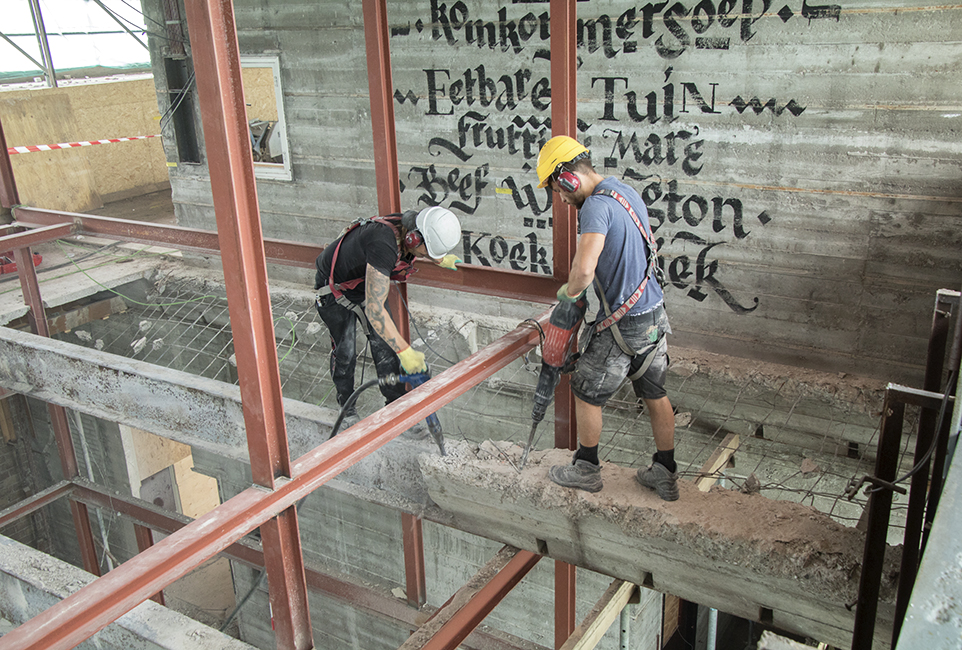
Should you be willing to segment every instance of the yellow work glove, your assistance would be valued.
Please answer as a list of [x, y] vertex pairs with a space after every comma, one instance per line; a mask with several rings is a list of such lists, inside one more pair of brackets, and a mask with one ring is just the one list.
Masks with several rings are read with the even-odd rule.
[[452, 270], [456, 270], [456, 264], [464, 261], [459, 258], [453, 254], [446, 254], [441, 260], [438, 264], [440, 267]]
[[586, 290], [584, 290], [576, 296], [572, 296], [568, 294], [568, 283], [564, 283], [559, 289], [557, 293], [557, 298], [561, 301], [572, 303], [576, 302], [579, 299], [583, 296]]
[[410, 375], [425, 372], [427, 368], [424, 354], [415, 350], [410, 346], [399, 352], [398, 355], [401, 365], [405, 373]]

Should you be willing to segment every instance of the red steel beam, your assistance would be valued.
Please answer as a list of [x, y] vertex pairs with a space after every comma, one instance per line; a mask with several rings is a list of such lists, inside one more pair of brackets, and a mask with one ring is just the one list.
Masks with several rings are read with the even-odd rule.
[[[252, 478], [256, 485], [272, 489], [281, 478], [291, 476], [291, 465], [268, 284], [266, 261], [258, 204], [236, 29], [231, 0], [199, 0], [185, 4], [204, 133], [205, 145], [237, 364]], [[275, 511], [271, 519], [262, 521], [262, 534], [277, 650], [308, 650], [313, 647], [306, 580], [295, 508], [291, 505], [284, 511]]]
[[[309, 587], [374, 615], [383, 617], [395, 623], [411, 627], [417, 627], [418, 608], [404, 604], [396, 598], [373, 589], [313, 570], [308, 567], [306, 573]], [[179, 530], [190, 523], [190, 518], [154, 507], [134, 498], [119, 495], [83, 479], [77, 479], [75, 483], [66, 483], [66, 488], [74, 498], [90, 506], [111, 510], [133, 520], [135, 526], [161, 531], [168, 534]], [[225, 549], [224, 554], [232, 559], [259, 569], [264, 567], [263, 554], [251, 545], [241, 542], [236, 542]], [[481, 650], [517, 650], [517, 646], [507, 641], [493, 637], [476, 629], [467, 639], [468, 646]]]
[[496, 575], [495, 575], [466, 603], [443, 624], [427, 642], [420, 646], [422, 650], [455, 650], [460, 644], [484, 619], [540, 560], [542, 556], [525, 550], [519, 550]]
[[[362, 0], [364, 24], [376, 181], [379, 215], [401, 212], [399, 172], [397, 158], [397, 147], [388, 23], [386, 0]], [[408, 513], [401, 513], [407, 596], [409, 603], [418, 606], [426, 600], [426, 581], [423, 554], [423, 538], [420, 518]], [[395, 317], [400, 335], [406, 340], [410, 340], [410, 326], [406, 308], [407, 288], [404, 283], [394, 283], [389, 295], [390, 308]]]
[[29, 497], [7, 508], [0, 512], [0, 530], [13, 522], [38, 510], [64, 496], [70, 495], [75, 488], [70, 481], [62, 481]]
[[[75, 223], [75, 234], [101, 237], [144, 244], [165, 246], [207, 254], [221, 255], [216, 232], [74, 213], [21, 206], [14, 209], [14, 214], [22, 226], [40, 226]], [[561, 282], [552, 277], [532, 273], [474, 265], [459, 265], [458, 272], [442, 269], [431, 263], [418, 263], [418, 272], [411, 276], [410, 283], [451, 290], [462, 291], [544, 304], [554, 302], [556, 292]], [[324, 250], [322, 246], [265, 238], [264, 243], [266, 257], [269, 263], [313, 269], [316, 257]], [[0, 238], [0, 247], [5, 239]]]
[[402, 537], [405, 561], [406, 587], [406, 593], [408, 604], [418, 608], [426, 602], [426, 585], [423, 534], [422, 518], [402, 511]]
[[[577, 13], [575, 0], [550, 0], [551, 102], [552, 136], [567, 135], [577, 138], [577, 50], [576, 27]], [[556, 200], [553, 204], [553, 248], [554, 278], [560, 281], [568, 277], [577, 243], [576, 217], [573, 207]], [[555, 562], [555, 647], [560, 648], [575, 629], [576, 576], [574, 566], [561, 562]], [[555, 446], [572, 450], [577, 447], [577, 433], [574, 406], [568, 375], [563, 375], [555, 394]]]
[[75, 234], [76, 226], [71, 223], [59, 223], [6, 235], [0, 238], [0, 248], [6, 250], [34, 246], [70, 236]]
[[[309, 452], [293, 463], [293, 477], [289, 480], [277, 480], [273, 491], [257, 487], [246, 490], [200, 518], [0, 638], [0, 650], [69, 650], [134, 607], [226, 548], [245, 534], [294, 504], [334, 477], [400, 434], [415, 422], [421, 420], [506, 366], [537, 344], [539, 337], [537, 328], [521, 325], [497, 341], [448, 369], [365, 420]], [[542, 326], [547, 325], [547, 311], [538, 318]]]
[[364, 20], [371, 116], [374, 139], [374, 157], [379, 215], [400, 212], [400, 183], [397, 159], [397, 149], [393, 101], [393, 93], [386, 0], [362, 0], [362, 7]]
[[[154, 544], [153, 535], [153, 531], [149, 528], [138, 524], [134, 524], [134, 528], [135, 536], [139, 552], [143, 552], [150, 548]], [[165, 601], [163, 591], [159, 591], [150, 598], [160, 605], [165, 606]]]

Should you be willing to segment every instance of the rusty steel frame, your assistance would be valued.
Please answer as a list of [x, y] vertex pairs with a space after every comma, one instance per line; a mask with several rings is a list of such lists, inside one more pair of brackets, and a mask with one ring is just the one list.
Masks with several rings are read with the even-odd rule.
[[[401, 212], [400, 177], [397, 160], [396, 126], [393, 105], [393, 90], [386, 0], [362, 0], [371, 115], [378, 210], [381, 215]], [[418, 606], [426, 601], [426, 584], [421, 519], [409, 513], [402, 513], [402, 542], [404, 555], [407, 602]], [[389, 296], [390, 307], [398, 327], [399, 333], [405, 340], [410, 340], [410, 327], [406, 309], [407, 291], [405, 284], [395, 283], [391, 288]]]
[[[380, 410], [378, 418], [369, 418], [324, 443], [292, 463], [292, 478], [276, 480], [273, 491], [257, 486], [245, 490], [216, 508], [0, 638], [0, 650], [69, 650], [131, 609], [189, 572], [280, 512], [288, 509], [332, 478], [399, 435], [405, 430], [503, 368], [536, 345], [539, 339], [537, 328], [522, 325], [500, 339], [436, 376], [429, 384], [425, 384]], [[547, 325], [547, 311], [539, 319], [541, 326]]]
[[[437, 615], [447, 614], [446, 609], [450, 607], [456, 608], [433, 633], [429, 639], [421, 644], [419, 639], [417, 646], [421, 650], [456, 650], [464, 640], [529, 572], [542, 557], [532, 552], [509, 547], [505, 547], [489, 562], [488, 566], [504, 563], [494, 574], [487, 578], [483, 586], [479, 589], [464, 604], [453, 602], [455, 596], [437, 611]], [[472, 582], [477, 579], [478, 575], [485, 572], [485, 567], [478, 572]], [[501, 558], [511, 554], [510, 558], [505, 562]]]
[[[149, 245], [158, 245], [205, 254], [221, 255], [217, 232], [22, 206], [17, 206], [12, 210], [18, 226], [37, 227], [73, 223], [75, 228], [73, 234], [99, 237]], [[418, 272], [411, 276], [409, 283], [456, 291], [462, 291], [548, 305], [555, 301], [555, 294], [561, 282], [552, 277], [525, 272], [473, 265], [459, 265], [457, 273], [443, 269], [432, 263], [417, 263]], [[276, 239], [263, 238], [265, 253], [268, 263], [311, 269], [324, 247]], [[53, 242], [57, 237], [40, 238], [37, 243]], [[0, 237], [0, 247], [6, 239]]]
[[[171, 549], [170, 538], [152, 546], [145, 531], [139, 530], [138, 540], [150, 547], [131, 561], [135, 568], [115, 572], [89, 586], [87, 599], [70, 598], [18, 628], [12, 636], [0, 640], [0, 647], [70, 647], [56, 644], [83, 640], [212, 555], [228, 536], [247, 534], [253, 521], [261, 527], [275, 616], [278, 620], [278, 648], [300, 650], [312, 647], [305, 572], [292, 494], [303, 484], [317, 487], [437, 407], [413, 407], [390, 426], [356, 433], [367, 445], [328, 467], [316, 449], [292, 464], [289, 457], [275, 347], [268, 344], [273, 338], [266, 270], [266, 261], [311, 267], [320, 248], [262, 238], [246, 125], [243, 96], [230, 91], [241, 87], [235, 25], [230, 0], [206, 0], [188, 5], [188, 14], [218, 233], [22, 207], [11, 210], [23, 225], [39, 225], [31, 234], [0, 237], [0, 243], [13, 237], [40, 242], [82, 233], [150, 244], [166, 243], [177, 248], [221, 252], [232, 327], [238, 355], [243, 407], [254, 480], [274, 497], [268, 518], [255, 505], [266, 503], [245, 491], [210, 514], [213, 519], [227, 518], [231, 525], [218, 527], [219, 534], [202, 534], [184, 527], [190, 550]], [[379, 204], [382, 213], [399, 211], [400, 200], [385, 0], [363, 0]], [[552, 304], [554, 292], [569, 269], [576, 241], [574, 212], [568, 205], [554, 205], [554, 277], [467, 266], [453, 280], [447, 272], [421, 264], [418, 284]], [[556, 133], [574, 134], [576, 113], [574, 0], [552, 0], [552, 46], [553, 121]], [[404, 520], [405, 546], [409, 598], [424, 602], [423, 549], [419, 519]], [[560, 564], [556, 569], [556, 646], [574, 630], [574, 566]], [[556, 445], [575, 447], [573, 407], [566, 381], [558, 390]], [[435, 399], [419, 401], [445, 403], [470, 387], [473, 370], [435, 389]], [[4, 147], [5, 164], [0, 170], [11, 178], [0, 178], [0, 197], [12, 207], [17, 199]], [[509, 346], [492, 346], [506, 353], [513, 345], [533, 346], [533, 332], [516, 335]], [[33, 261], [26, 246], [16, 248], [23, 261]], [[42, 629], [47, 619], [57, 621], [57, 632]], [[70, 501], [82, 510], [90, 534], [85, 504]], [[489, 364], [483, 372], [501, 369]]]
[[6, 140], [3, 129], [2, 121], [0, 121], [0, 208], [9, 209], [20, 202]]
[[[88, 506], [111, 511], [130, 521], [134, 527], [139, 545], [143, 539], [143, 551], [152, 544], [152, 530], [170, 534], [180, 530], [192, 521], [189, 517], [168, 511], [131, 496], [121, 495], [81, 477], [70, 481], [63, 481], [15, 505], [0, 512], [0, 529], [27, 515], [64, 497], [78, 501]], [[418, 607], [403, 604], [393, 596], [308, 568], [307, 581], [311, 588], [344, 602], [349, 603], [374, 615], [386, 618], [398, 624], [417, 627]], [[222, 551], [225, 556], [256, 569], [264, 569], [263, 554], [252, 541], [238, 540]], [[516, 645], [480, 630], [475, 630], [467, 639], [467, 646], [479, 650], [514, 650]]]
[[[207, 161], [219, 240], [252, 476], [256, 486], [273, 489], [292, 473], [263, 242], [233, 6], [230, 0], [199, 0], [185, 5], [202, 119]], [[291, 505], [260, 523], [277, 649], [282, 650], [309, 650], [313, 645], [304, 563], [295, 506]]]
[[[40, 236], [30, 232], [8, 235], [2, 239], [10, 243], [17, 266], [22, 295], [28, 310], [28, 320], [33, 333], [49, 338], [50, 334], [30, 245]], [[47, 406], [58, 450], [58, 454], [64, 478], [71, 479], [80, 475], [65, 408], [48, 402]], [[86, 505], [71, 502], [70, 509], [81, 557], [83, 568], [94, 575], [101, 575], [95, 548], [92, 529]], [[0, 182], [10, 182], [11, 186], [2, 192], [6, 196], [16, 196], [15, 180], [0, 177]], [[52, 226], [42, 236], [63, 231], [63, 226]], [[9, 161], [9, 153], [4, 149], [1, 155]]]

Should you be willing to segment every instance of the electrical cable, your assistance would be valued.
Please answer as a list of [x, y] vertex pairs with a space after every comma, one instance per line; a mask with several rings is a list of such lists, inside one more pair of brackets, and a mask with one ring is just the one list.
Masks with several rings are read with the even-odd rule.
[[[950, 396], [951, 385], [954, 385], [957, 370], [953, 370], [949, 376], [940, 406], [939, 414], [931, 442], [926, 452], [920, 460], [916, 463], [914, 467], [901, 477], [892, 482], [897, 485], [904, 482], [916, 474], [928, 463], [938, 444]], [[869, 493], [875, 493], [889, 488], [880, 486], [868, 490]]]
[[160, 120], [161, 130], [165, 127], [187, 97], [192, 86], [195, 80], [195, 72], [192, 68], [184, 88], [180, 89], [179, 94], [175, 102], [171, 103], [165, 111]]
[[150, 36], [170, 42], [175, 42], [187, 45], [188, 41], [180, 39], [174, 39], [165, 34], [158, 33], [148, 30], [146, 26], [146, 21], [149, 20], [160, 27], [166, 27], [163, 23], [147, 17], [142, 11], [138, 10], [123, 0], [120, 0], [125, 4], [132, 9], [145, 19], [145, 25], [140, 25], [119, 14], [113, 10], [105, 6], [102, 7], [104, 10], [116, 19], [126, 22], [132, 26], [138, 31]]
[[407, 303], [402, 295], [399, 293], [403, 305], [408, 316], [409, 322], [413, 325], [414, 329], [418, 336], [424, 343], [426, 347], [440, 359], [451, 365], [455, 365], [455, 362], [453, 362], [443, 356], [431, 347], [424, 336], [420, 332], [412, 315]]

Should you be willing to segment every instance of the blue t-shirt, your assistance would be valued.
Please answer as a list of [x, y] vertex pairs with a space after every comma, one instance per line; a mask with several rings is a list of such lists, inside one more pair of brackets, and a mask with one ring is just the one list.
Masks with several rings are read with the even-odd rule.
[[[605, 236], [604, 246], [597, 264], [596, 275], [605, 290], [605, 296], [612, 311], [616, 310], [637, 290], [646, 275], [649, 252], [647, 243], [627, 210], [613, 197], [596, 194], [600, 190], [614, 190], [629, 202], [649, 234], [650, 226], [646, 206], [637, 192], [629, 186], [610, 176], [599, 183], [594, 194], [586, 199], [578, 213], [580, 233], [599, 233]], [[626, 315], [642, 314], [652, 310], [663, 302], [663, 291], [652, 271], [643, 295]], [[598, 311], [598, 321], [605, 318], [603, 304]]]

